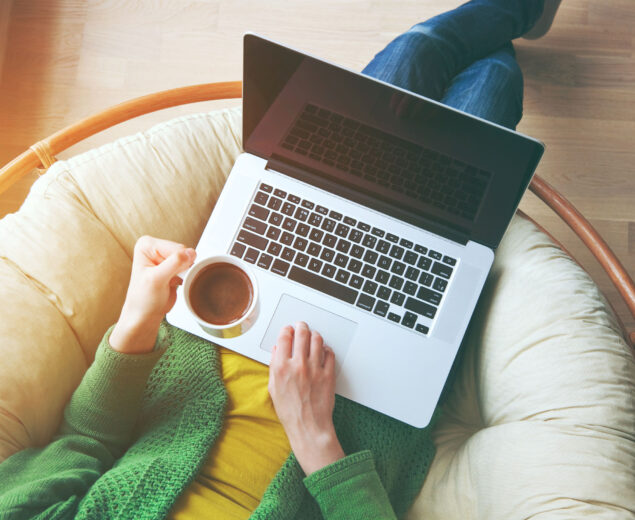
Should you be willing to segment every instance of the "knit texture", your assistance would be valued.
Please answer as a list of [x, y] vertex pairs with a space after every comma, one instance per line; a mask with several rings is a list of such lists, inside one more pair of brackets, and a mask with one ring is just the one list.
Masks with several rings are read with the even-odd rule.
[[[179, 329], [163, 323], [161, 335], [168, 346], [164, 352], [152, 352], [150, 356], [161, 356], [150, 373], [141, 402], [127, 408], [137, 410], [137, 420], [127, 448], [119, 442], [105, 440], [106, 451], [98, 457], [103, 465], [92, 469], [91, 473], [98, 476], [83, 497], [75, 495], [50, 507], [44, 517], [85, 519], [123, 518], [150, 519], [164, 518], [177, 498], [194, 478], [221, 431], [227, 396], [221, 377], [219, 354], [215, 345]], [[372, 453], [379, 478], [398, 518], [405, 513], [420, 490], [434, 455], [434, 448], [430, 435], [431, 425], [424, 429], [417, 429], [336, 395], [334, 415], [335, 430], [346, 454], [368, 450]], [[316, 486], [312, 490], [310, 478], [304, 483], [305, 475], [292, 453], [269, 485], [259, 505], [252, 515], [251, 519], [323, 519], [320, 507], [307, 488], [314, 493], [322, 492], [319, 483], [337, 477], [337, 470], [344, 462], [324, 468], [314, 479]], [[36, 469], [37, 451], [32, 455], [24, 452], [16, 454], [14, 464], [20, 468], [31, 462]], [[107, 345], [107, 334], [99, 348], [97, 356], [111, 356], [113, 351]], [[346, 458], [353, 462], [364, 459], [371, 454], [362, 454]], [[65, 424], [72, 424], [72, 413], [67, 413]], [[64, 450], [60, 448], [59, 456], [64, 458]], [[81, 395], [74, 395], [72, 399], [82, 399]], [[140, 377], [130, 372], [130, 378]]]

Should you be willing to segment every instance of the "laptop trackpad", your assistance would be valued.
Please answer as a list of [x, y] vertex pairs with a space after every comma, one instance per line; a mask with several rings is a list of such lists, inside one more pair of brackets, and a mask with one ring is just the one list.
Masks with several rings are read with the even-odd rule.
[[305, 321], [310, 329], [318, 332], [322, 335], [325, 344], [329, 346], [335, 353], [336, 367], [336, 376], [339, 372], [358, 324], [357, 323], [298, 299], [287, 294], [283, 294], [280, 299], [278, 305], [259, 348], [271, 352], [280, 331], [286, 325], [294, 326], [299, 321]]

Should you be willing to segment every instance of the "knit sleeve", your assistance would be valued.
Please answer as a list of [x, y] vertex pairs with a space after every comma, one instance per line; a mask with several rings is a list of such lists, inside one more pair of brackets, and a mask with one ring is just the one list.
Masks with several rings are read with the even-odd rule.
[[364, 450], [345, 457], [311, 474], [304, 479], [305, 486], [318, 503], [325, 520], [362, 520], [396, 520], [395, 514], [391, 506], [386, 492], [380, 480], [376, 470], [372, 453], [368, 450]]
[[141, 355], [122, 354], [111, 348], [108, 342], [112, 326], [104, 336], [97, 350], [94, 363], [90, 366], [65, 409], [62, 423], [58, 432], [49, 445], [41, 448], [30, 448], [17, 453], [0, 464], [0, 518], [7, 519], [53, 518], [58, 519], [73, 518], [79, 502], [97, 479], [110, 468], [128, 447], [136, 420], [139, 414], [146, 382], [150, 373], [163, 352], [163, 348]]

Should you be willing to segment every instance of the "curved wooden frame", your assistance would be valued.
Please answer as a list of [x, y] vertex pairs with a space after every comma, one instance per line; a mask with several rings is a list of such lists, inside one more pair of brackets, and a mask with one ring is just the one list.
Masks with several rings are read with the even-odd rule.
[[[242, 97], [242, 83], [238, 81], [188, 86], [159, 92], [130, 100], [90, 116], [59, 131], [33, 145], [26, 151], [0, 169], [0, 195], [32, 169], [40, 167], [48, 168], [55, 160], [55, 155], [86, 138], [110, 127], [138, 116], [169, 107], [198, 102]], [[596, 258], [615, 286], [632, 314], [635, 316], [635, 284], [613, 252], [600, 235], [570, 202], [540, 177], [536, 175], [528, 188], [548, 205], [558, 216], [564, 220]], [[635, 331], [624, 332], [631, 345], [635, 345]]]

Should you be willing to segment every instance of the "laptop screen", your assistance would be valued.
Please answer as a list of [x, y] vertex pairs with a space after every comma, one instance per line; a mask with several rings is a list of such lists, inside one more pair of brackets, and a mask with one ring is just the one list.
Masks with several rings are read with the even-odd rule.
[[493, 248], [497, 246], [530, 180], [544, 149], [541, 143], [522, 135], [414, 94], [319, 60], [252, 34], [246, 34], [244, 41], [243, 115], [244, 151], [291, 166], [284, 172], [316, 185], [329, 188], [338, 194], [453, 239], [472, 240]]

